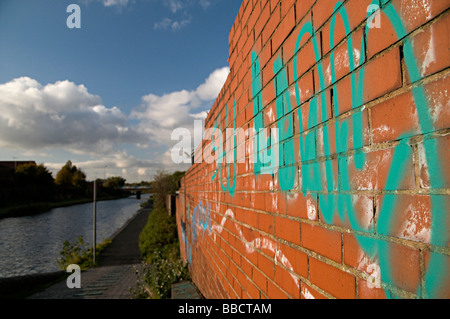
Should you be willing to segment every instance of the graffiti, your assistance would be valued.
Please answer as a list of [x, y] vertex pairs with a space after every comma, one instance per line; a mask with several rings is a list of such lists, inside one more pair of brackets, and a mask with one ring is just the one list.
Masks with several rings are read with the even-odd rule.
[[[363, 38], [359, 47], [355, 47], [355, 33], [351, 29], [346, 7], [342, 2], [336, 2], [330, 22], [329, 47], [329, 67], [325, 65], [320, 52], [321, 43], [311, 22], [306, 21], [298, 32], [293, 53], [292, 70], [288, 70], [280, 57], [275, 57], [273, 65], [276, 117], [276, 135], [269, 134], [265, 131], [261, 65], [257, 52], [251, 52], [251, 97], [253, 104], [253, 135], [247, 135], [253, 142], [253, 154], [249, 155], [255, 177], [265, 174], [272, 174], [278, 181], [280, 189], [287, 192], [296, 188], [297, 169], [301, 175], [299, 187], [304, 198], [316, 193], [318, 211], [311, 212], [312, 219], [320, 213], [321, 219], [329, 225], [338, 220], [348, 222], [363, 253], [359, 259], [357, 268], [366, 273], [367, 288], [383, 288], [387, 297], [395, 297], [395, 265], [391, 264], [392, 246], [386, 238], [391, 235], [402, 202], [397, 193], [408, 171], [413, 154], [412, 148], [408, 143], [417, 132], [403, 132], [389, 148], [388, 152], [372, 160], [366, 148], [365, 139], [364, 115], [367, 111], [364, 93], [367, 85], [366, 37], [375, 29], [380, 28], [381, 16], [386, 17], [400, 42], [400, 50], [411, 84], [411, 90], [421, 134], [432, 133], [435, 129], [424, 87], [418, 82], [422, 77], [415, 57], [411, 38], [404, 26], [401, 18], [392, 3], [384, 3], [380, 8], [378, 0], [374, 0], [369, 7], [363, 31]], [[441, 247], [447, 247], [448, 221], [448, 209], [443, 195], [430, 194], [430, 223], [415, 239], [434, 246], [424, 266], [425, 276], [415, 288], [418, 296], [426, 298], [435, 298], [448, 275], [447, 257]], [[210, 204], [201, 202], [194, 208], [191, 218], [188, 210], [186, 224], [182, 222], [182, 236], [191, 263], [191, 245], [208, 234], [215, 241], [217, 235], [222, 233], [227, 221], [233, 222], [236, 231], [248, 254], [264, 249], [274, 253], [274, 262], [282, 264], [289, 271], [296, 285], [300, 287], [299, 278], [293, 275], [292, 265], [280, 249], [279, 243], [265, 236], [247, 240], [231, 209], [227, 209], [220, 223], [211, 223]], [[375, 173], [379, 162], [387, 162], [388, 173], [383, 185], [377, 185], [383, 195], [376, 208], [377, 223], [362, 222], [355, 207], [355, 197], [351, 192], [356, 181], [351, 178], [359, 173]], [[222, 139], [216, 140], [210, 145], [217, 158], [211, 180], [218, 179], [222, 191], [234, 196], [236, 192], [237, 178], [237, 147], [228, 147], [223, 151]], [[344, 24], [346, 57], [348, 62], [351, 105], [349, 115], [345, 120], [328, 121], [330, 111], [335, 118], [349, 109], [340, 102], [342, 91], [338, 85], [340, 81], [336, 64], [341, 57], [337, 54], [334, 32], [338, 18]], [[439, 159], [436, 139], [426, 139], [421, 143], [423, 167], [428, 170], [430, 190], [444, 188], [446, 183], [441, 174], [429, 174], [443, 171], [443, 162]], [[302, 64], [299, 54], [305, 38], [312, 46], [316, 70], [316, 93], [307, 99], [301, 93], [299, 68]], [[236, 121], [236, 101], [233, 105], [233, 120], [229, 120], [229, 107], [226, 103], [226, 125], [233, 125], [233, 133], [227, 134], [226, 143], [238, 144]], [[212, 132], [213, 136], [221, 131], [221, 117], [219, 112]], [[317, 145], [323, 146], [322, 154], [326, 160], [317, 160]], [[313, 296], [303, 284], [300, 291], [303, 297]], [[294, 93], [289, 89], [288, 72], [293, 79]], [[409, 220], [404, 228], [407, 233], [415, 227]], [[327, 93], [334, 103], [331, 109], [327, 103]], [[190, 225], [191, 237], [187, 237], [185, 228]], [[294, 136], [294, 128], [297, 124], [299, 136]], [[292, 105], [291, 95], [295, 96], [296, 105]], [[372, 185], [365, 189], [371, 190], [376, 189]], [[296, 115], [299, 122], [293, 123]], [[337, 173], [333, 165], [339, 166]]]
[[[231, 209], [227, 209], [220, 223], [212, 225], [210, 213], [210, 206], [207, 201], [205, 207], [201, 201], [200, 204], [194, 208], [191, 220], [191, 224], [192, 236], [191, 241], [187, 240], [185, 227], [185, 223], [182, 223], [182, 240], [185, 244], [186, 250], [189, 257], [189, 262], [192, 263], [192, 255], [190, 246], [196, 243], [198, 239], [198, 234], [202, 232], [202, 238], [204, 238], [205, 233], [215, 241], [216, 241], [217, 237], [215, 237], [223, 232], [225, 224], [228, 220], [233, 223], [239, 238], [244, 246], [247, 254], [251, 254], [260, 249], [268, 250], [274, 254], [274, 260], [275, 264], [279, 263], [289, 270], [290, 276], [297, 286], [300, 287], [300, 279], [293, 274], [294, 270], [292, 264], [279, 247], [280, 244], [268, 237], [263, 236], [250, 240], [246, 239], [240, 226], [236, 222], [234, 213]], [[306, 287], [302, 285], [302, 295], [312, 299], [312, 295]], [[188, 210], [188, 217], [189, 215], [189, 208]]]
[[[341, 18], [345, 28], [352, 97], [352, 109], [356, 110], [351, 116], [350, 121], [338, 122], [323, 126], [322, 131], [324, 154], [330, 155], [330, 129], [334, 129], [334, 133], [341, 180], [339, 186], [333, 175], [332, 161], [316, 162], [302, 164], [302, 192], [305, 197], [309, 191], [319, 192], [319, 201], [322, 214], [325, 222], [331, 224], [337, 210], [340, 220], [348, 218], [353, 229], [360, 231], [366, 231], [359, 223], [353, 206], [352, 197], [341, 192], [351, 190], [348, 158], [339, 155], [349, 150], [349, 122], [353, 129], [352, 135], [353, 149], [361, 150], [363, 146], [363, 112], [365, 108], [363, 98], [365, 67], [361, 66], [365, 60], [365, 41], [361, 41], [360, 51], [354, 48], [346, 7], [339, 1], [334, 8], [330, 29], [334, 31], [337, 17]], [[297, 67], [301, 61], [297, 58], [301, 43], [305, 35], [310, 35], [319, 77], [319, 94], [311, 98], [307, 128], [303, 127], [304, 117], [299, 85], [295, 85], [295, 96], [298, 107], [299, 131], [300, 129], [299, 146], [301, 163], [315, 159], [317, 132], [316, 124], [327, 121], [327, 108], [325, 92], [326, 84], [325, 72], [322, 63], [315, 31], [311, 22], [307, 22], [301, 29], [297, 38], [293, 61], [293, 75], [295, 84], [299, 80]], [[284, 145], [283, 152], [280, 156], [279, 181], [281, 190], [289, 191], [293, 187], [295, 180], [295, 169], [293, 156], [294, 152], [292, 134], [292, 110], [286, 78], [286, 71], [278, 57], [273, 68], [276, 78], [275, 83], [278, 127], [282, 133], [279, 141], [289, 140]], [[396, 196], [386, 196], [379, 210], [377, 235], [372, 228], [372, 236], [355, 235], [364, 252], [373, 260], [377, 259], [380, 264], [381, 278], [388, 283], [393, 283], [392, 270], [389, 264], [389, 245], [378, 238], [378, 234], [385, 235], [389, 234], [397, 203]], [[384, 190], [398, 190], [404, 175], [408, 158], [412, 158], [411, 150], [406, 140], [413, 134], [405, 134], [399, 138], [400, 142], [393, 152], [391, 167]], [[446, 210], [442, 196], [431, 196], [432, 207], [431, 244], [445, 247], [446, 241]], [[428, 265], [424, 292], [418, 291], [418, 295], [432, 297], [442, 279], [446, 277], [446, 272], [440, 269], [445, 262], [445, 255], [433, 254]], [[423, 87], [418, 85], [412, 89], [422, 133], [430, 132], [434, 130]], [[255, 121], [255, 127], [260, 127], [262, 110], [260, 68], [259, 61], [256, 53], [252, 52], [253, 97]], [[421, 79], [410, 39], [405, 39], [403, 47], [404, 58], [412, 83]], [[394, 7], [389, 2], [382, 11], [389, 18], [399, 39], [405, 38], [407, 33]], [[337, 89], [335, 64], [336, 60], [334, 48], [330, 54], [330, 80], [332, 85], [335, 116], [339, 115], [340, 106], [338, 96], [341, 92]], [[429, 170], [439, 169], [441, 164], [438, 159], [435, 141], [427, 141], [426, 150]], [[353, 160], [354, 169], [361, 171], [365, 167], [366, 155], [363, 151], [356, 151]], [[442, 175], [437, 174], [431, 183], [433, 188], [443, 187]], [[368, 11], [365, 34], [369, 34], [372, 24], [372, 11]], [[335, 47], [334, 33], [330, 32], [330, 49]], [[372, 5], [376, 6], [379, 1], [373, 1]], [[255, 176], [259, 172], [255, 165]], [[317, 118], [320, 113], [323, 119]], [[390, 292], [385, 290], [388, 297]], [[308, 130], [307, 135], [302, 133]]]
[[[184, 246], [188, 262], [192, 264], [192, 254], [191, 245], [198, 241], [200, 232], [203, 238], [204, 238], [206, 231], [209, 235], [211, 232], [211, 228], [210, 207], [208, 201], [205, 207], [201, 200], [199, 205], [195, 206], [191, 217], [190, 211], [190, 207], [191, 206], [187, 205], [187, 209], [186, 220], [180, 219], [181, 238], [181, 242]], [[186, 230], [188, 225], [189, 227], [191, 236], [189, 237]]]

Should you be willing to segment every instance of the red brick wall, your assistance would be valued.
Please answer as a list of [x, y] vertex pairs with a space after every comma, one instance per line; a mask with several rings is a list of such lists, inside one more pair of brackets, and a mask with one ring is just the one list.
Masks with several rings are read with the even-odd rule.
[[[177, 215], [182, 255], [189, 262], [193, 281], [207, 298], [450, 298], [449, 206], [450, 202], [450, 100], [448, 91], [450, 87], [450, 2], [445, 0], [244, 0], [229, 36], [231, 71], [205, 122], [205, 127], [213, 133], [230, 128], [278, 128], [278, 140], [251, 136], [236, 140], [236, 157], [229, 163], [210, 160], [220, 154], [219, 143], [208, 135], [196, 152], [196, 162], [183, 179], [177, 204]], [[232, 143], [222, 143], [224, 155], [234, 155]], [[376, 3], [380, 11], [368, 18], [368, 6]], [[265, 150], [267, 156], [256, 160], [254, 154]]]

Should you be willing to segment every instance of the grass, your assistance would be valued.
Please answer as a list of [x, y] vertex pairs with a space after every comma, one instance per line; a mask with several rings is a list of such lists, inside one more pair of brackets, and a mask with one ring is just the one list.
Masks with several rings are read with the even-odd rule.
[[[63, 247], [60, 252], [61, 258], [56, 261], [61, 270], [65, 270], [71, 264], [75, 264], [79, 266], [81, 270], [89, 269], [97, 266], [98, 265], [93, 263], [93, 249], [86, 244], [85, 244], [82, 235], [72, 244], [67, 240], [63, 243]], [[96, 246], [96, 257], [112, 242], [110, 239], [106, 239], [106, 240]], [[98, 258], [95, 259], [98, 260]]]
[[136, 288], [133, 292], [136, 298], [163, 299], [167, 299], [171, 297], [171, 284], [181, 281], [189, 279], [189, 272], [187, 264], [180, 259], [179, 246], [176, 221], [174, 217], [169, 216], [165, 208], [161, 205], [157, 205], [150, 214], [147, 222], [139, 237], [139, 244], [142, 256], [144, 260], [141, 272], [138, 276]]

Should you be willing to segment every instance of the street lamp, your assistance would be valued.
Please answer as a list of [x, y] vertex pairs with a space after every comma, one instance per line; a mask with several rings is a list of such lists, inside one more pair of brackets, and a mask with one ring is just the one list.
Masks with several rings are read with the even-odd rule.
[[96, 202], [96, 178], [94, 179], [93, 194], [93, 263], [95, 266], [96, 258], [96, 211], [97, 207]]

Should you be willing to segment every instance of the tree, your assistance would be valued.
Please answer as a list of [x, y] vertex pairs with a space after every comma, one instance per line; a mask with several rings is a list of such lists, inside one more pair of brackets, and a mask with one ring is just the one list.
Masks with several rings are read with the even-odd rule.
[[103, 187], [117, 190], [125, 185], [126, 179], [123, 178], [119, 176], [115, 176], [117, 177], [111, 177], [107, 178], [103, 185]]
[[37, 165], [34, 163], [30, 163], [26, 164], [20, 165], [16, 168], [15, 175], [15, 179], [16, 187], [23, 190], [27, 195], [27, 197], [35, 201], [44, 200], [50, 200], [53, 196], [54, 184], [54, 180], [52, 175], [46, 167], [42, 164]]
[[27, 164], [19, 165], [16, 169], [15, 173], [15, 177], [16, 183], [20, 186], [26, 186], [31, 184], [38, 185], [47, 186], [54, 181], [52, 174], [48, 170], [43, 164], [36, 165], [35, 163], [29, 163]]
[[161, 204], [164, 205], [166, 195], [175, 193], [179, 188], [179, 182], [184, 175], [185, 172], [178, 171], [172, 174], [170, 174], [163, 170], [158, 170], [157, 174], [155, 175], [153, 180], [151, 184], [151, 188], [154, 195], [155, 201], [155, 205]]
[[69, 191], [73, 195], [80, 195], [86, 187], [86, 176], [84, 172], [80, 169], [78, 169], [69, 159], [66, 163], [57, 174], [55, 180], [55, 184], [61, 188], [63, 194], [66, 196]]
[[69, 159], [66, 163], [56, 175], [55, 184], [59, 186], [66, 186], [66, 187], [72, 184], [72, 173], [71, 171], [72, 167], [72, 163]]

